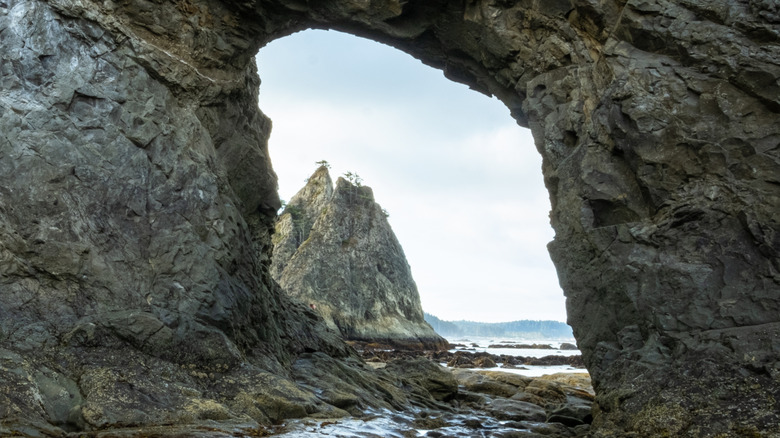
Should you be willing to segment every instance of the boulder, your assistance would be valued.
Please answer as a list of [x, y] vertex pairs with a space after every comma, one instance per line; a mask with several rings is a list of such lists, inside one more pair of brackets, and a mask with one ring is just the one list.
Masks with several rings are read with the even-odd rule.
[[479, 357], [475, 359], [473, 363], [475, 368], [493, 368], [498, 367], [496, 363], [492, 358], [488, 357]]
[[526, 385], [523, 391], [528, 394], [535, 396], [541, 399], [545, 405], [559, 404], [566, 401], [566, 394], [560, 385], [554, 382], [547, 381], [540, 379], [534, 379]]
[[593, 391], [592, 382], [589, 374], [580, 372], [575, 372], [571, 373], [557, 373], [544, 375], [537, 378], [538, 380], [542, 380], [554, 382], [561, 384], [561, 388], [569, 395], [571, 393], [575, 393], [580, 396], [593, 398]]
[[548, 413], [546, 421], [552, 423], [561, 423], [568, 427], [575, 427], [584, 424], [590, 424], [593, 420], [591, 405], [589, 404], [564, 404], [556, 408], [551, 409]]
[[520, 421], [543, 422], [547, 420], [547, 415], [544, 409], [534, 404], [515, 400], [511, 400], [502, 398], [492, 400], [489, 404], [485, 406], [485, 410], [499, 420], [510, 421]]
[[474, 359], [472, 355], [459, 351], [447, 362], [447, 366], [453, 368], [474, 368], [475, 366]]
[[481, 373], [468, 370], [455, 369], [452, 372], [459, 384], [466, 390], [470, 392], [474, 392], [499, 397], [510, 397], [518, 392], [518, 388], [512, 384], [503, 383]]
[[412, 382], [428, 391], [433, 398], [440, 401], [449, 401], [456, 397], [458, 393], [458, 383], [452, 373], [434, 362], [424, 358], [415, 358], [417, 359], [397, 360], [389, 362], [386, 367], [385, 371]]

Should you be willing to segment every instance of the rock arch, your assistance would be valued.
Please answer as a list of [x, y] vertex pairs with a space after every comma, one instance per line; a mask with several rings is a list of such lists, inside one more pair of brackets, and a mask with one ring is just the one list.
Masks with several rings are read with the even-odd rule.
[[[178, 365], [191, 364], [194, 376], [226, 370], [250, 356], [276, 370], [300, 352], [316, 350], [339, 356], [348, 354], [280, 295], [266, 273], [271, 219], [278, 205], [273, 172], [264, 147], [271, 125], [256, 107], [258, 79], [251, 60], [260, 46], [277, 37], [309, 27], [337, 29], [393, 45], [444, 71], [445, 76], [501, 98], [519, 124], [532, 128], [551, 196], [556, 240], [549, 246], [568, 300], [569, 317], [598, 391], [597, 431], [628, 430], [642, 435], [777, 432], [780, 427], [775, 401], [780, 393], [780, 275], [780, 163], [780, 12], [773, 1], [468, 0], [463, 2], [374, 0], [228, 2], [212, 0], [98, 2], [86, 0], [0, 0], [2, 168], [0, 218], [2, 293], [0, 332], [6, 369], [19, 369], [54, 387], [74, 391], [68, 377], [77, 375], [87, 424], [110, 427], [132, 407], [110, 397], [121, 380], [106, 378], [114, 373], [138, 376], [143, 370], [106, 359], [130, 345], [139, 364], [151, 357]], [[42, 421], [70, 424], [69, 412], [52, 401], [50, 406], [28, 408]], [[147, 409], [126, 422], [170, 422], [169, 414]], [[35, 393], [24, 378], [16, 383], [18, 391]]]

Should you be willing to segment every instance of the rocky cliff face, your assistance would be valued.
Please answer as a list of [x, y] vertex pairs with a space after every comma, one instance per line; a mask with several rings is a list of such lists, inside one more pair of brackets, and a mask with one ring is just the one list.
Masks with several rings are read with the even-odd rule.
[[264, 266], [272, 223], [271, 215], [278, 205], [264, 141], [270, 124], [256, 108], [257, 81], [245, 65], [236, 67], [221, 58], [219, 71], [197, 70], [184, 58], [164, 42], [164, 26], [180, 26], [164, 5], [149, 5], [115, 11], [104, 5], [74, 2], [0, 1], [0, 306], [0, 435], [32, 423], [46, 430], [86, 430], [135, 425], [187, 423], [208, 417], [264, 420], [276, 416], [272, 394], [262, 380], [285, 382], [283, 370], [303, 351], [320, 350], [341, 358], [349, 355], [339, 339], [298, 311], [270, 279]]
[[329, 326], [350, 340], [384, 343], [402, 348], [421, 349], [435, 349], [446, 348], [447, 343], [425, 322], [418, 291], [402, 248], [394, 234], [380, 205], [375, 202], [370, 187], [356, 185], [340, 177], [334, 187], [327, 168], [322, 165], [309, 179], [305, 187], [292, 198], [276, 224], [271, 273], [286, 292], [305, 303], [313, 304]]
[[2, 424], [60, 425], [72, 429], [179, 423], [201, 418], [279, 418], [301, 410], [284, 410], [295, 396], [306, 413], [323, 404], [313, 393], [269, 392], [268, 381], [292, 381], [284, 367], [312, 350], [343, 357], [347, 353], [310, 314], [290, 304], [268, 274], [272, 224], [279, 203], [266, 145], [270, 124], [257, 108], [258, 79], [251, 58], [267, 41], [309, 27], [340, 29], [396, 46], [443, 70], [446, 76], [503, 100], [519, 124], [532, 128], [551, 196], [556, 237], [549, 247], [568, 300], [569, 319], [597, 389], [595, 433], [647, 436], [749, 435], [780, 433], [776, 402], [780, 397], [780, 92], [780, 10], [773, 0], [523, 0], [517, 1], [355, 0], [180, 1], [0, 0], [0, 373], [6, 389], [0, 393]]

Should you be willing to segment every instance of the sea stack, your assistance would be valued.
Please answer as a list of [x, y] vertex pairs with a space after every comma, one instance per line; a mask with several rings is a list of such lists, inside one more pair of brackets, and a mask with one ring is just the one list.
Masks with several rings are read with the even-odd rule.
[[434, 349], [445, 348], [447, 344], [425, 321], [418, 291], [402, 248], [390, 226], [386, 213], [374, 199], [371, 188], [340, 177], [334, 186], [327, 167], [320, 166], [304, 186], [290, 201], [278, 219], [273, 240], [274, 246], [271, 274], [287, 293], [315, 309], [330, 327], [339, 331], [346, 340], [388, 344], [397, 348], [418, 349]]

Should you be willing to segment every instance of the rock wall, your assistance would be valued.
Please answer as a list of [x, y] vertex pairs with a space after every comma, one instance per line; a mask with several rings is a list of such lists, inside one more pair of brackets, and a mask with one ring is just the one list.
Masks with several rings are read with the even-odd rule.
[[[350, 356], [342, 341], [288, 300], [266, 273], [273, 216], [279, 204], [265, 142], [271, 124], [257, 109], [258, 81], [249, 55], [232, 63], [225, 51], [246, 47], [246, 40], [200, 42], [221, 49], [178, 57], [182, 50], [166, 43], [166, 31], [193, 31], [180, 23], [186, 13], [171, 4], [108, 5], [80, 2], [0, 1], [0, 268], [0, 436], [34, 426], [50, 433], [157, 424], [178, 424], [210, 419], [239, 419], [264, 422], [286, 415], [273, 392], [290, 383], [285, 371], [301, 352], [319, 350], [339, 358]], [[289, 390], [290, 395], [317, 411], [314, 395]]]
[[515, 1], [480, 0], [464, 2], [372, 2], [370, 7], [344, 0], [301, 9], [306, 25], [344, 30], [396, 46], [443, 70], [446, 76], [501, 98], [519, 124], [532, 128], [552, 202], [551, 220], [557, 235], [549, 247], [567, 297], [568, 315], [597, 389], [596, 434], [633, 432], [641, 436], [780, 433], [780, 422], [774, 401], [780, 393], [780, 294], [780, 212], [780, 81], [780, 11], [774, 1]]
[[567, 297], [569, 318], [596, 387], [595, 433], [646, 436], [735, 436], [780, 433], [776, 402], [780, 397], [780, 180], [780, 10], [774, 0], [501, 0], [250, 1], [184, 0], [178, 1], [0, 0], [0, 372], [7, 391], [0, 392], [3, 423], [56, 425], [76, 429], [182, 422], [237, 411], [268, 419], [280, 398], [256, 383], [285, 375], [284, 367], [305, 351], [324, 351], [337, 357], [349, 354], [311, 317], [290, 304], [268, 276], [271, 224], [279, 204], [266, 147], [270, 124], [256, 107], [259, 82], [251, 58], [268, 41], [308, 27], [338, 29], [393, 45], [440, 69], [450, 78], [501, 98], [519, 124], [532, 128], [553, 207], [551, 219], [557, 235], [549, 247]]
[[340, 177], [334, 186], [326, 166], [321, 166], [308, 180], [306, 185], [289, 202], [277, 222], [273, 239], [274, 249], [270, 271], [272, 276], [287, 293], [306, 304], [313, 305], [328, 325], [348, 340], [385, 344], [404, 349], [446, 349], [448, 343], [425, 322], [419, 294], [404, 253], [380, 205], [375, 201], [370, 187], [355, 184]]

